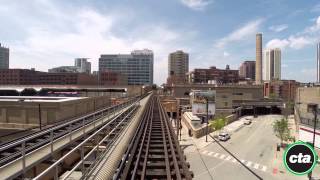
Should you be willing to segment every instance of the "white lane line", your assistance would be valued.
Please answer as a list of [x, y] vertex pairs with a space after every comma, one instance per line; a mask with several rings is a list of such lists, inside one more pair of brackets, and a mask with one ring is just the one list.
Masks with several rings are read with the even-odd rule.
[[246, 161], [242, 159], [241, 162], [244, 163]]
[[249, 160], [246, 165], [248, 167], [250, 167], [252, 164], [251, 160], [250, 162]]
[[238, 161], [235, 159], [233, 159], [232, 162], [235, 163]]
[[222, 154], [220, 157], [220, 159], [225, 159], [223, 158], [227, 155]]
[[224, 160], [228, 161], [233, 158], [230, 156], [229, 156]]
[[209, 152], [207, 155], [211, 156], [214, 152]]
[[203, 153], [201, 154], [205, 154], [209, 152], [205, 150], [201, 152]]
[[215, 157], [218, 157], [219, 153], [217, 153], [213, 156]]
[[261, 170], [265, 172], [267, 169], [266, 165], [265, 167], [264, 165]]
[[258, 169], [259, 168], [259, 164], [255, 163], [255, 164], [253, 168]]

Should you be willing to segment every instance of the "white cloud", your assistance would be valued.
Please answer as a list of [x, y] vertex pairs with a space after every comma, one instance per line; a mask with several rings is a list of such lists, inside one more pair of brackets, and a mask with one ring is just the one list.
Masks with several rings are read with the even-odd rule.
[[[27, 36], [10, 44], [10, 68], [28, 68], [35, 67], [36, 69], [44, 71], [55, 66], [68, 65], [73, 65], [73, 58], [82, 57], [89, 57], [93, 66], [93, 70], [97, 70], [99, 54], [120, 53], [129, 53], [133, 50], [146, 48], [154, 50], [154, 82], [159, 83], [164, 82], [167, 77], [167, 55], [171, 52], [177, 49], [190, 50], [186, 45], [195, 32], [184, 31], [183, 33], [175, 29], [171, 29], [165, 24], [158, 23], [158, 24], [147, 23], [134, 27], [130, 26], [130, 32], [126, 32], [126, 38], [120, 35], [114, 30], [120, 20], [117, 14], [103, 14], [94, 9], [86, 8], [75, 8], [71, 11], [66, 11], [63, 7], [56, 4], [52, 4], [52, 13], [47, 9], [42, 9], [42, 5], [32, 11], [39, 14], [45, 13], [48, 17], [42, 21], [38, 20], [34, 23], [34, 18], [24, 14], [19, 9], [20, 6], [12, 6], [10, 11], [5, 15], [8, 17], [27, 17], [23, 19], [12, 19], [20, 24], [21, 22], [29, 24], [23, 28], [27, 30]], [[59, 24], [59, 28], [55, 27]]]
[[224, 51], [223, 54], [224, 58], [225, 57], [231, 56], [230, 55], [228, 52]]
[[301, 49], [307, 45], [314, 43], [309, 39], [306, 37], [297, 37], [291, 36], [290, 38], [289, 36], [290, 46], [291, 48], [296, 49]]
[[283, 48], [281, 49], [289, 47], [293, 49], [301, 49], [307, 46], [307, 45], [311, 45], [315, 43], [319, 40], [320, 32], [320, 16], [318, 17], [317, 17], [313, 25], [310, 26], [305, 28], [302, 32], [299, 32], [294, 35], [290, 35], [288, 38], [280, 39], [273, 39], [267, 42], [266, 47], [269, 48], [276, 48], [274, 47]]
[[284, 39], [283, 40], [277, 39], [273, 39], [271, 40], [266, 44], [266, 48], [279, 48], [283, 49], [288, 46], [290, 42], [288, 40]]
[[208, 5], [212, 3], [212, 0], [179, 0], [183, 3], [182, 4], [194, 10], [204, 10]]
[[263, 19], [259, 19], [249, 22], [243, 26], [236, 30], [231, 33], [225, 37], [217, 41], [214, 46], [218, 48], [221, 48], [228, 44], [228, 43], [242, 40], [248, 37], [252, 36], [257, 33], [258, 30], [260, 26], [263, 21]]
[[288, 25], [286, 24], [280, 24], [282, 25], [278, 25], [270, 26], [269, 28], [270, 30], [275, 32], [279, 32], [283, 31], [288, 28]]

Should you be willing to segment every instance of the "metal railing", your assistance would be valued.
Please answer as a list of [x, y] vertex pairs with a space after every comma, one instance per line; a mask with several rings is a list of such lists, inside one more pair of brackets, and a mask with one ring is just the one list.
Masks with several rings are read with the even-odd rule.
[[58, 175], [59, 171], [58, 168], [61, 163], [73, 153], [79, 150], [80, 150], [81, 158], [79, 162], [62, 178], [64, 180], [68, 178], [75, 170], [81, 166], [81, 170], [84, 171], [84, 161], [90, 157], [93, 153], [97, 151], [100, 145], [115, 131], [117, 127], [121, 126], [124, 121], [136, 110], [137, 106], [133, 105], [131, 105], [131, 107], [128, 114], [126, 114], [124, 118], [121, 118], [121, 121], [117, 124], [115, 128], [114, 128], [96, 145], [92, 148], [90, 152], [85, 155], [84, 154], [84, 145], [91, 140], [98, 134], [112, 123], [122, 116], [122, 114], [117, 115], [114, 119], [110, 121], [94, 132], [94, 133], [84, 140], [70, 151], [41, 173], [33, 179], [37, 180], [42, 178], [48, 173], [54, 169], [55, 173], [54, 179], [59, 179]]
[[69, 142], [75, 141], [77, 139], [72, 139], [72, 133], [75, 132], [82, 131], [85, 133], [90, 133], [85, 131], [85, 127], [91, 126], [93, 125], [95, 129], [100, 127], [104, 125], [105, 121], [99, 121], [103, 116], [107, 115], [111, 116], [112, 114], [116, 117], [115, 113], [120, 109], [132, 106], [142, 98], [147, 95], [142, 96], [137, 96], [124, 103], [110, 107], [102, 109], [79, 118], [60, 124], [26, 136], [4, 144], [0, 145], [0, 166], [1, 164], [0, 170], [7, 166], [7, 165], [16, 162], [14, 161], [22, 160], [22, 171], [24, 171], [19, 173], [25, 173], [27, 169], [26, 156], [30, 153], [34, 152], [44, 146], [50, 145], [51, 152], [54, 152], [54, 147], [53, 143], [57, 141], [62, 138], [69, 136]]

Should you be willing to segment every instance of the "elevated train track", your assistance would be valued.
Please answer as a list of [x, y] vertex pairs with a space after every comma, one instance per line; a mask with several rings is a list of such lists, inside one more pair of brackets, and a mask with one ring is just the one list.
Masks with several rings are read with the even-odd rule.
[[193, 175], [189, 169], [189, 165], [186, 161], [172, 127], [164, 110], [160, 103], [158, 96], [153, 96], [149, 102], [147, 108], [141, 121], [139, 127], [131, 141], [123, 158], [113, 178], [114, 179], [129, 179], [133, 180], [138, 179], [192, 179]]
[[[74, 149], [75, 146], [82, 142], [102, 128], [107, 128], [108, 130], [99, 133], [100, 138], [97, 138], [100, 140], [108, 135], [108, 138], [104, 139], [104, 143], [99, 143], [107, 147], [109, 142], [110, 144], [113, 136], [115, 137], [121, 126], [117, 126], [120, 121], [124, 123], [128, 120], [135, 111], [137, 107], [137, 102], [143, 97], [135, 97], [124, 103], [103, 109], [87, 115], [50, 127], [9, 142], [0, 145], [0, 173], [4, 179], [14, 179], [33, 178], [38, 175], [38, 171], [32, 175], [27, 174], [27, 171], [34, 167], [38, 164], [45, 161], [55, 162], [59, 160], [54, 157], [56, 153], [66, 148], [70, 150]], [[57, 180], [57, 176], [62, 172], [61, 168], [55, 176]], [[80, 154], [83, 159], [83, 150]], [[90, 142], [94, 141], [90, 138]], [[108, 133], [112, 131], [109, 135]]]

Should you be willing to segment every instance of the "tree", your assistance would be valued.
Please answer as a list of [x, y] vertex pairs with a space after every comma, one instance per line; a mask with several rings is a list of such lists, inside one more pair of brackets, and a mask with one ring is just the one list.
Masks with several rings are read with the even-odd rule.
[[285, 141], [286, 141], [290, 139], [291, 138], [290, 133], [290, 131], [288, 125], [288, 120], [284, 118], [283, 118], [279, 120], [276, 120], [273, 125], [273, 130], [276, 136], [280, 139], [281, 143], [282, 145], [284, 140]]
[[210, 121], [210, 126], [214, 131], [218, 131], [222, 129], [227, 123], [227, 121], [225, 117], [219, 117], [221, 118], [217, 118]]

